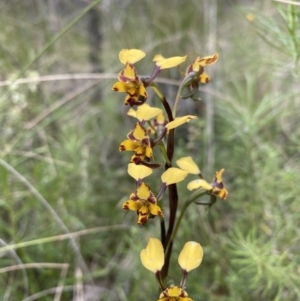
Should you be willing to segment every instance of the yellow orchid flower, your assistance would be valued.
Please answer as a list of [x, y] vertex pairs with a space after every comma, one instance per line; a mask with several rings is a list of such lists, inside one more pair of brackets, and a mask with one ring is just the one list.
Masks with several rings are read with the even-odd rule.
[[119, 53], [119, 60], [124, 64], [128, 63], [133, 64], [144, 58], [146, 54], [142, 50], [136, 49], [122, 49]]
[[228, 192], [223, 183], [222, 177], [224, 170], [224, 169], [219, 170], [221, 171], [216, 171], [212, 183], [208, 183], [208, 182], [202, 179], [198, 179], [190, 182], [187, 187], [190, 190], [199, 189], [197, 188], [202, 188], [212, 194], [217, 196], [222, 199], [225, 200], [228, 195]]
[[135, 68], [131, 63], [127, 62], [124, 69], [119, 73], [118, 77], [119, 81], [114, 84], [112, 88], [112, 90], [116, 91], [117, 92], [125, 92], [128, 94], [124, 101], [125, 105], [129, 105], [132, 106], [136, 104], [139, 105], [145, 102], [148, 96], [146, 89], [143, 83], [138, 76]]
[[187, 177], [188, 173], [188, 172], [177, 168], [171, 167], [172, 168], [168, 168], [161, 176], [161, 179], [163, 183], [167, 186], [171, 184], [177, 183], [183, 180]]
[[193, 174], [199, 175], [200, 179], [197, 179], [192, 181], [188, 183], [187, 188], [190, 190], [194, 190], [200, 188], [204, 189], [205, 190], [211, 194], [216, 195], [223, 200], [227, 198], [228, 192], [224, 186], [223, 182], [222, 177], [224, 170], [224, 169], [219, 170], [221, 171], [216, 171], [212, 183], [208, 183], [206, 180], [202, 179], [201, 171], [191, 157], [183, 157], [176, 161], [177, 165], [183, 170], [187, 171], [188, 173]]
[[157, 205], [157, 201], [150, 189], [149, 186], [142, 182], [138, 187], [136, 192], [131, 194], [129, 198], [130, 199], [123, 203], [123, 209], [126, 210], [137, 211], [138, 215], [138, 224], [142, 225], [146, 223], [149, 218], [150, 217], [159, 216], [163, 216], [163, 214], [161, 208]]
[[140, 122], [147, 121], [157, 116], [162, 113], [162, 110], [158, 108], [154, 107], [152, 107], [149, 105], [145, 103], [139, 106], [138, 106], [137, 110], [132, 109], [132, 108], [128, 111], [127, 115], [137, 118]]
[[161, 70], [164, 69], [171, 68], [175, 67], [179, 65], [185, 61], [187, 56], [179, 56], [167, 58], [165, 58], [161, 55], [159, 54], [154, 57], [153, 61], [157, 63], [156, 64]]
[[190, 122], [190, 120], [195, 119], [197, 119], [197, 117], [192, 115], [185, 115], [187, 116], [177, 117], [172, 121], [170, 122], [166, 125], [166, 127], [169, 131], [170, 130], [175, 128], [185, 123]]
[[204, 72], [204, 67], [208, 65], [214, 64], [218, 59], [218, 53], [215, 53], [214, 55], [202, 57], [198, 57], [194, 60], [192, 64], [187, 67], [185, 75], [187, 76], [190, 72], [194, 72], [197, 73], [197, 81], [204, 84], [204, 83], [208, 83], [210, 80], [209, 76]]
[[141, 161], [146, 160], [148, 161], [153, 158], [153, 152], [151, 146], [150, 139], [145, 128], [139, 123], [136, 123], [135, 128], [134, 130], [129, 133], [128, 132], [127, 138], [129, 138], [125, 140], [120, 144], [119, 149], [119, 151], [132, 151], [135, 153], [134, 154], [131, 158], [130, 162], [137, 164], [141, 164]]
[[135, 179], [136, 181], [141, 180], [148, 176], [152, 174], [153, 170], [150, 168], [146, 166], [142, 165], [137, 165], [134, 163], [130, 163], [128, 164], [128, 168], [127, 170], [129, 175]]
[[164, 264], [164, 252], [163, 247], [161, 241], [155, 238], [150, 238], [147, 247], [141, 251], [140, 256], [141, 261], [145, 268], [146, 268], [152, 272], [155, 273], [160, 272]]

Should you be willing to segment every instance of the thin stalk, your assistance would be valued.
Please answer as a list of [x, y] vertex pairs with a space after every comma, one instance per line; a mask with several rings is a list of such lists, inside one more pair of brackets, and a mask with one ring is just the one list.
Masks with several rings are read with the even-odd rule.
[[164, 144], [161, 140], [158, 144], [158, 145], [160, 148], [162, 154], [165, 160], [168, 165], [171, 165], [171, 163], [167, 155], [166, 149]]
[[195, 201], [198, 198], [206, 194], [206, 191], [201, 191], [199, 194], [199, 191], [194, 192], [196, 193], [191, 194], [184, 204], [179, 216], [179, 217], [176, 223], [172, 234], [169, 241], [169, 245], [166, 246], [166, 248], [170, 248], [170, 244], [174, 242], [175, 238], [177, 233], [183, 217], [189, 205]]
[[172, 113], [175, 119], [176, 115], [176, 114], [178, 106], [181, 96], [181, 95], [183, 88], [181, 84], [177, 92], [175, 100], [173, 109]]
[[185, 77], [181, 83], [177, 92], [177, 93], [174, 104], [173, 110], [172, 113], [174, 119], [176, 116], [177, 111], [179, 102], [181, 98], [181, 95], [183, 90], [192, 80], [196, 73], [195, 72], [191, 72]]
[[169, 104], [164, 96], [160, 91], [156, 85], [156, 84], [152, 82], [151, 85], [150, 85], [160, 99], [165, 109], [166, 113], [168, 117], [169, 122], [173, 121], [174, 119], [172, 113], [172, 111], [169, 105]]

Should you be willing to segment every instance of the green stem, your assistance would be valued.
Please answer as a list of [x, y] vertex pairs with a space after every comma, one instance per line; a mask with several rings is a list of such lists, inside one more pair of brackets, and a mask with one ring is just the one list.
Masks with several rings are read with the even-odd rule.
[[160, 148], [162, 154], [165, 160], [168, 165], [171, 165], [171, 163], [168, 157], [164, 143], [161, 141], [158, 143], [158, 145]]
[[151, 85], [151, 86], [157, 95], [160, 99], [165, 109], [166, 113], [168, 117], [169, 122], [173, 121], [174, 120], [171, 109], [169, 105], [169, 104], [164, 96], [160, 91], [156, 85], [156, 84], [152, 82]]
[[176, 116], [177, 111], [179, 102], [181, 98], [181, 94], [183, 90], [192, 80], [195, 75], [195, 72], [191, 72], [185, 77], [181, 83], [177, 92], [177, 93], [174, 104], [173, 110], [172, 113], [174, 119]]
[[176, 117], [176, 114], [178, 106], [181, 96], [182, 90], [183, 90], [182, 86], [180, 86], [177, 92], [177, 94], [175, 100], [173, 109], [172, 113], [174, 118]]
[[199, 191], [194, 192], [196, 193], [191, 194], [184, 204], [184, 205], [181, 211], [178, 219], [176, 223], [170, 239], [169, 242], [168, 246], [165, 246], [169, 248], [171, 243], [173, 244], [174, 241], [180, 225], [183, 217], [189, 205], [195, 201], [198, 198], [206, 194], [206, 191], [202, 192], [204, 191], [199, 192]]
[[160, 91], [156, 84], [153, 82], [152, 81], [151, 85], [150, 85], [160, 99], [163, 100], [164, 96], [163, 95]]

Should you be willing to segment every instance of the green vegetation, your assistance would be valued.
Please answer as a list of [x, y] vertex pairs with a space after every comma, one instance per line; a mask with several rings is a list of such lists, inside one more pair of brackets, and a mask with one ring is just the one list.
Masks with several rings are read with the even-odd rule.
[[[148, 62], [157, 52], [167, 56], [186, 55], [193, 57], [219, 53], [219, 61], [210, 68], [211, 82], [199, 90], [201, 101], [181, 100], [179, 108], [184, 115], [196, 112], [200, 118], [186, 126], [187, 131], [178, 132], [176, 158], [191, 154], [209, 180], [217, 168], [226, 168], [225, 181], [229, 194], [225, 202], [220, 200], [210, 209], [194, 205], [188, 208], [177, 237], [170, 268], [180, 274], [176, 259], [186, 240], [198, 240], [204, 248], [204, 259], [200, 268], [188, 277], [188, 292], [193, 300], [228, 301], [300, 300], [300, 215], [299, 206], [300, 184], [299, 66], [300, 48], [300, 6], [267, 1], [257, 1], [249, 7], [222, 1], [166, 0], [155, 4], [152, 0], [102, 1], [92, 9], [101, 19], [102, 44], [97, 68], [91, 65], [91, 32], [87, 30], [91, 16], [85, 9], [93, 2], [77, 1], [11, 1], [0, 2], [0, 121], [1, 125], [0, 178], [0, 300], [111, 300], [115, 301], [157, 300], [157, 288], [153, 277], [140, 263], [139, 254], [148, 241], [148, 233], [159, 235], [159, 222], [155, 219], [145, 225], [149, 232], [136, 225], [136, 215], [122, 211], [122, 204], [136, 186], [126, 171], [130, 153], [118, 153], [118, 146], [125, 138], [123, 129], [130, 127], [123, 104], [123, 96], [110, 90], [121, 67], [117, 54], [123, 48], [138, 48], [146, 51]], [[169, 100], [174, 98], [176, 91], [163, 83], [168, 79], [180, 79], [180, 73], [173, 69], [161, 71], [159, 84]], [[188, 193], [185, 187], [190, 178], [180, 185], [180, 207]], [[146, 60], [138, 63], [138, 69], [150, 73]], [[149, 102], [159, 106], [158, 98], [150, 95]], [[96, 69], [105, 73], [90, 73]], [[153, 187], [158, 187], [153, 178]]]

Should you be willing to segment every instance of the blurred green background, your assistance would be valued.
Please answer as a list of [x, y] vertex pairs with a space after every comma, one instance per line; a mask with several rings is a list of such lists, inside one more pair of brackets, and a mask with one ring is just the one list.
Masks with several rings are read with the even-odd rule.
[[[209, 181], [216, 169], [225, 168], [225, 182], [230, 194], [226, 201], [219, 201], [210, 209], [195, 205], [189, 208], [179, 231], [171, 261], [170, 276], [178, 284], [181, 276], [177, 256], [187, 239], [201, 242], [205, 253], [202, 265], [188, 276], [186, 289], [193, 300], [243, 301], [300, 300], [300, 184], [300, 129], [299, 122], [300, 96], [299, 74], [300, 38], [300, 2], [293, 5], [269, 1], [168, 0], [164, 1], [138, 0], [103, 0], [94, 5], [92, 1], [50, 0], [9, 1], [1, 0], [0, 5], [0, 118], [1, 126], [0, 175], [0, 300], [77, 300], [149, 301], [158, 299], [156, 278], [140, 264], [139, 255], [150, 237], [159, 237], [159, 219], [150, 220], [144, 227], [137, 227], [135, 213], [122, 211], [122, 204], [135, 188], [135, 183], [127, 174], [128, 153], [119, 153], [118, 146], [134, 124], [126, 115], [128, 108], [123, 105], [124, 95], [112, 92], [111, 88], [122, 65], [117, 58], [121, 48], [139, 48], [147, 53], [146, 58], [136, 64], [139, 74], [147, 75], [153, 71], [152, 57], [160, 52], [165, 56], [188, 55], [186, 66], [196, 57], [219, 53], [219, 61], [206, 69], [212, 81], [200, 89], [201, 101], [181, 100], [179, 114], [193, 114], [200, 118], [178, 130], [175, 158], [192, 155]], [[175, 97], [180, 73], [175, 69], [162, 71], [157, 81], [171, 103]], [[185, 186], [192, 176], [179, 185], [179, 209], [188, 193]], [[152, 190], [157, 193], [160, 183], [154, 177], [148, 181]], [[149, 103], [159, 106], [159, 100], [150, 92]], [[164, 84], [172, 78], [172, 85]], [[73, 241], [67, 233], [74, 233]], [[162, 160], [157, 152], [157, 161]]]

